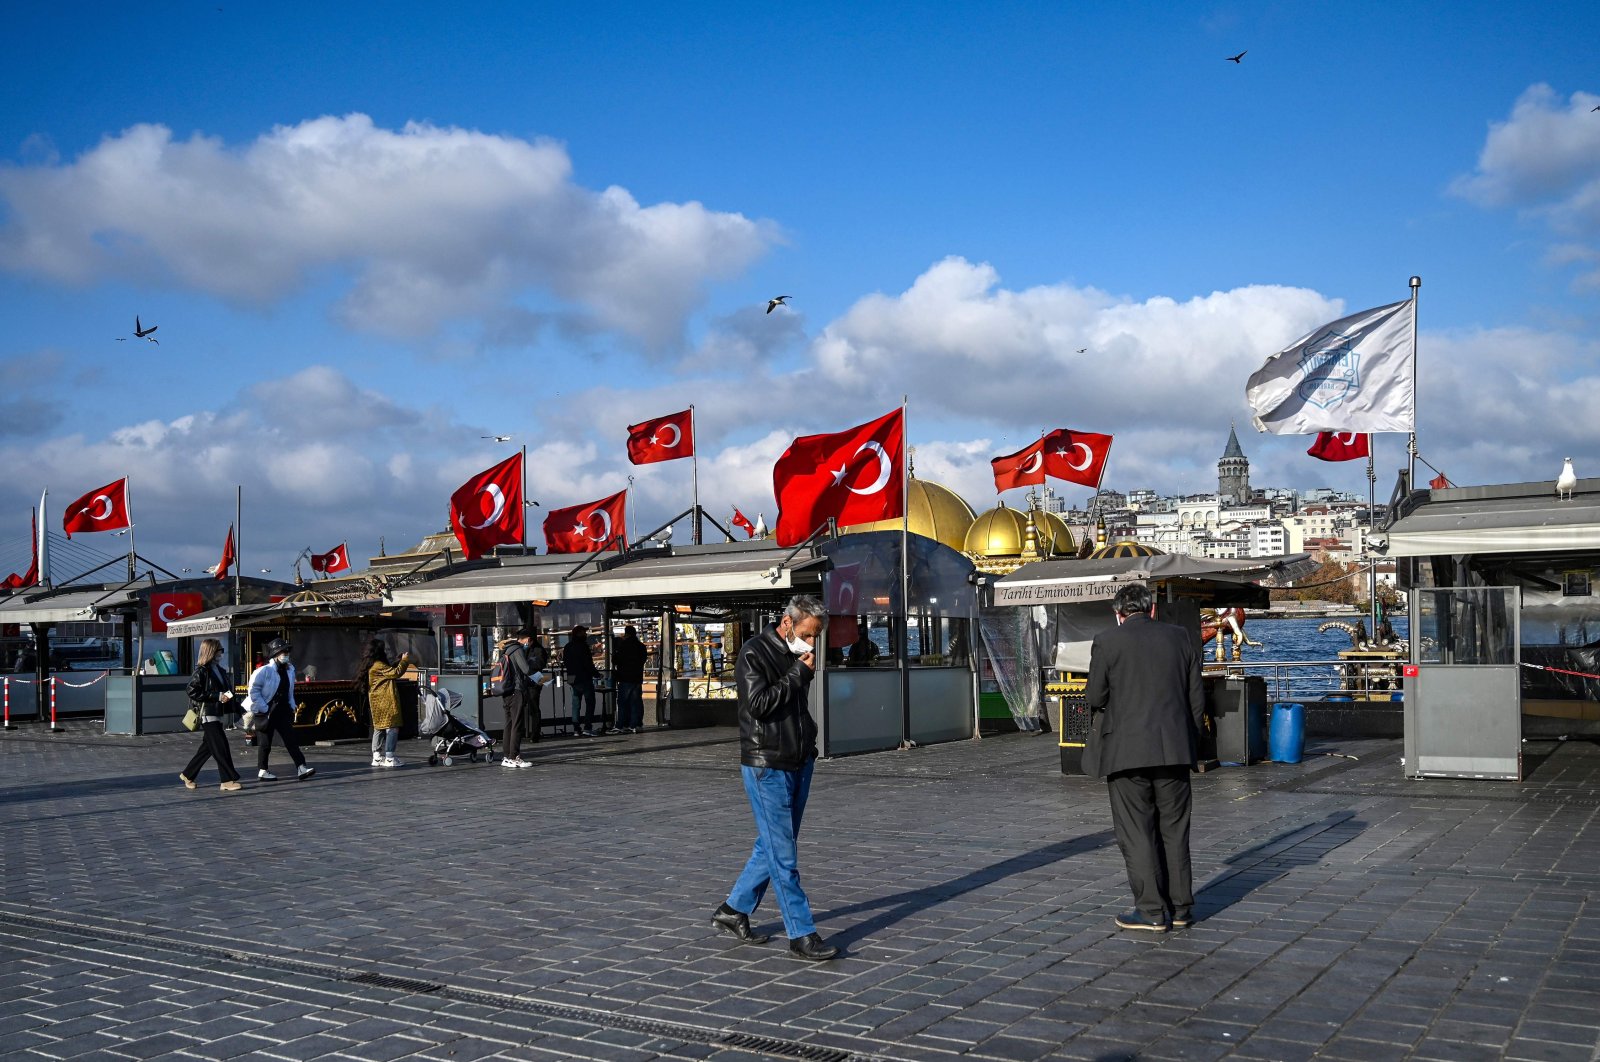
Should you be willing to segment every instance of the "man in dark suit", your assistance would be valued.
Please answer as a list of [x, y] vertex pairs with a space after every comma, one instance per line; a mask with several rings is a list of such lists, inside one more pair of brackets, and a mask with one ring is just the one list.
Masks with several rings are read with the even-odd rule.
[[1196, 764], [1198, 735], [1203, 724], [1204, 695], [1198, 649], [1184, 628], [1155, 621], [1152, 594], [1143, 584], [1131, 584], [1118, 591], [1114, 604], [1119, 624], [1094, 638], [1086, 694], [1093, 718], [1082, 761], [1086, 774], [1107, 779], [1114, 828], [1124, 859], [1136, 908], [1116, 917], [1118, 927], [1160, 933], [1192, 924], [1193, 889], [1189, 847], [1191, 800], [1190, 773]]

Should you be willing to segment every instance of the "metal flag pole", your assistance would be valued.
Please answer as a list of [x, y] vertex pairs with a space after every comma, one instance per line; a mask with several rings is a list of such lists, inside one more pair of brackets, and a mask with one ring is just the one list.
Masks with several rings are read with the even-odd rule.
[[235, 568], [233, 580], [233, 602], [235, 606], [241, 605], [242, 536], [242, 485], [236, 485], [236, 516], [233, 532], [234, 536]]
[[625, 523], [628, 528], [637, 528], [634, 492], [635, 477], [632, 475], [628, 475], [627, 482], [625, 504]]
[[[702, 525], [700, 504], [698, 500], [698, 447], [696, 443], [691, 451], [692, 473], [692, 504], [693, 508], [692, 529], [692, 541], [694, 545], [702, 545]], [[697, 444], [694, 407], [693, 403], [689, 406], [691, 437]]]
[[1368, 566], [1369, 609], [1371, 616], [1370, 641], [1375, 646], [1378, 641], [1379, 607], [1377, 592], [1376, 560], [1371, 548], [1371, 534], [1375, 521], [1376, 504], [1375, 499], [1375, 483], [1376, 479], [1374, 434], [1366, 433], [1368, 452], [1366, 471], [1369, 486], [1369, 500], [1367, 534], [1364, 540], [1365, 546], [1364, 552]]
[[128, 581], [132, 582], [136, 577], [136, 548], [134, 526], [134, 522], [131, 509], [131, 477], [124, 477], [124, 501], [128, 524], [129, 549], [128, 562]]
[[521, 528], [521, 555], [526, 556], [528, 551], [527, 542], [527, 515], [526, 511], [528, 499], [526, 464], [526, 444], [522, 444], [520, 448], [521, 459], [519, 465], [521, 477], [522, 497]]
[[1419, 292], [1422, 281], [1420, 276], [1413, 275], [1409, 281], [1412, 297], [1412, 385], [1413, 415], [1408, 444], [1409, 459], [1407, 481], [1407, 492], [1415, 488], [1415, 469], [1418, 451], [1417, 443], [1418, 409], [1418, 310]]
[[[911, 735], [909, 660], [909, 621], [911, 613], [909, 557], [909, 482], [911, 470], [909, 435], [907, 420], [908, 396], [903, 395], [901, 431], [902, 469], [901, 606], [899, 659], [902, 737], [901, 750], [915, 747]], [[919, 625], [919, 639], [925, 636]]]

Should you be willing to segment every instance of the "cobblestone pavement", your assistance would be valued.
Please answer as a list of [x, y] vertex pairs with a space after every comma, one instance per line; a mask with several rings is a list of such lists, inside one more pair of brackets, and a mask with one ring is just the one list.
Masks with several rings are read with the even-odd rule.
[[779, 936], [766, 946], [739, 946], [707, 925], [753, 839], [730, 730], [699, 730], [535, 744], [531, 771], [472, 764], [428, 768], [421, 744], [403, 743], [409, 767], [373, 771], [364, 744], [308, 749], [317, 776], [220, 792], [210, 769], [192, 793], [175, 779], [195, 741], [189, 737], [105, 738], [84, 723], [61, 736], [27, 728], [0, 736], [0, 1050], [8, 1056], [133, 1058], [910, 1059], [1595, 1059], [1599, 1035], [1600, 749], [1590, 743], [1530, 744], [1526, 784], [1402, 780], [1396, 741], [1315, 746], [1305, 763], [1221, 770], [1196, 777], [1195, 853], [1199, 924], [1158, 938], [1117, 932], [1110, 919], [1129, 902], [1102, 784], [1061, 775], [1050, 736], [1015, 735], [820, 763], [802, 840], [802, 867], [822, 932], [847, 953], [823, 966], [790, 959], [770, 905], [755, 920]]

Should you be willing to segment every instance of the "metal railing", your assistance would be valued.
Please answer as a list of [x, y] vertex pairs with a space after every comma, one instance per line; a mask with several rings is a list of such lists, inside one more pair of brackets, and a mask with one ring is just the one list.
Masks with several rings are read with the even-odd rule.
[[1266, 679], [1268, 699], [1272, 701], [1343, 700], [1372, 704], [1397, 702], [1402, 698], [1402, 667], [1406, 660], [1332, 660], [1318, 660], [1229, 662], [1222, 665], [1206, 662], [1206, 675], [1225, 675], [1229, 677], [1258, 676]]

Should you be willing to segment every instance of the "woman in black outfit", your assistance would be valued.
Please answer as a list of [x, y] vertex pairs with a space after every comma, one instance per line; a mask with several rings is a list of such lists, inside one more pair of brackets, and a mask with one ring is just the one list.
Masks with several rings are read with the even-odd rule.
[[196, 789], [196, 776], [209, 758], [215, 758], [222, 781], [220, 787], [224, 792], [241, 790], [240, 776], [234, 766], [224, 728], [224, 712], [233, 710], [223, 706], [234, 699], [234, 691], [221, 662], [223, 647], [218, 639], [208, 638], [201, 642], [197, 664], [186, 689], [190, 702], [201, 713], [202, 744], [179, 778], [188, 789]]

